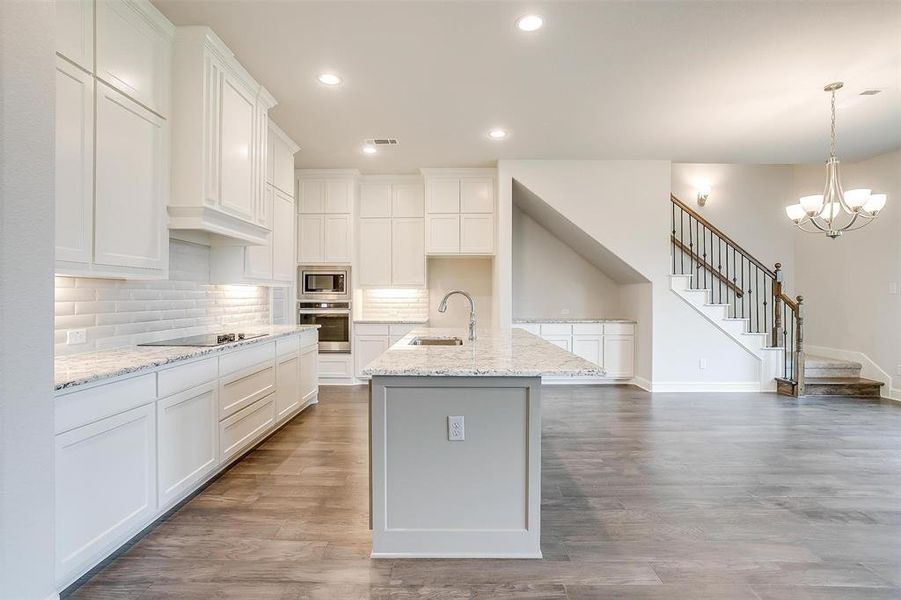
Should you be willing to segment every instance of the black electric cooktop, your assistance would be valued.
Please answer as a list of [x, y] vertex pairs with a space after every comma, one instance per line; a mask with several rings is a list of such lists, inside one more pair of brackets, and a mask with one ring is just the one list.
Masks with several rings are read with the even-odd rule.
[[138, 346], [183, 346], [206, 347], [213, 347], [247, 339], [252, 339], [268, 335], [263, 333], [248, 334], [242, 333], [227, 333], [225, 334], [220, 334], [198, 335], [146, 343], [138, 344]]

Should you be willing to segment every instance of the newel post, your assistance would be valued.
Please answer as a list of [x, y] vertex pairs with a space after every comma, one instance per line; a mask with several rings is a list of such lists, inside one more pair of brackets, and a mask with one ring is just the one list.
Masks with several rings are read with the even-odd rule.
[[797, 298], [797, 306], [798, 308], [796, 322], [795, 341], [795, 364], [797, 385], [796, 386], [796, 396], [803, 396], [805, 383], [804, 366], [805, 361], [804, 354], [803, 324], [804, 322], [804, 302], [803, 297], [799, 295]]
[[772, 336], [772, 347], [778, 347], [780, 344], [780, 336], [783, 327], [782, 320], [782, 289], [783, 275], [781, 269], [781, 263], [775, 263], [775, 278], [772, 289], [774, 298], [773, 306], [774, 314]]

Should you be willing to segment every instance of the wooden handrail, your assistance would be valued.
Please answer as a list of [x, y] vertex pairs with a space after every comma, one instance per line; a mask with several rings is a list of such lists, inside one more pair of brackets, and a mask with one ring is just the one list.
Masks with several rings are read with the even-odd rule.
[[740, 298], [744, 296], [744, 291], [725, 276], [718, 272], [718, 270], [714, 270], [713, 265], [709, 263], [681, 241], [674, 236], [671, 236], [672, 242], [677, 248], [693, 259], [696, 264], [710, 272], [712, 277], [717, 279], [723, 283], [726, 287], [735, 293], [736, 297]]
[[759, 268], [771, 278], [775, 280], [775, 273], [763, 264], [718, 228], [711, 223], [674, 195], [671, 193], [671, 201], [685, 211], [724, 241], [738, 251], [750, 262]]

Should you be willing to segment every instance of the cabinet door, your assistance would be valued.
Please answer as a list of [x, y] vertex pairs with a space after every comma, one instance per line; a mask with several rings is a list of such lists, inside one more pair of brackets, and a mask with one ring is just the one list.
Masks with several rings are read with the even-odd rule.
[[604, 335], [603, 366], [608, 377], [625, 378], [629, 378], [633, 376], [634, 372], [634, 337], [630, 336]]
[[300, 366], [300, 382], [302, 402], [306, 403], [318, 394], [319, 378], [319, 364], [318, 344], [301, 349]]
[[[93, 77], [62, 59], [57, 57], [56, 88], [55, 199], [56, 203], [55, 224], [56, 259], [87, 264], [91, 261], [92, 251], [93, 209], [94, 81]], [[84, 2], [71, 2], [77, 6]], [[58, 9], [64, 3], [57, 2]]]
[[377, 217], [391, 217], [391, 186], [388, 184], [365, 183], [360, 185], [360, 208], [359, 215], [362, 218]]
[[254, 221], [267, 228], [272, 229], [272, 203], [267, 201], [266, 169], [270, 161], [269, 152], [269, 140], [268, 109], [265, 103], [258, 99], [255, 106], [255, 127], [253, 143], [250, 150], [254, 156], [253, 192], [254, 204]]
[[429, 214], [426, 218], [426, 250], [428, 254], [456, 253], [460, 253], [460, 215]]
[[424, 197], [423, 187], [418, 184], [395, 184], [392, 188], [392, 216], [397, 218], [422, 217], [424, 213]]
[[564, 349], [564, 350], [571, 351], [572, 336], [556, 335], [546, 335], [541, 337], [545, 340]]
[[426, 282], [426, 264], [424, 240], [424, 220], [420, 218], [392, 219], [392, 233], [391, 258], [392, 284], [397, 285], [425, 287]]
[[292, 199], [279, 191], [275, 191], [274, 195], [272, 236], [273, 240], [273, 279], [280, 281], [289, 282], [293, 281], [296, 263], [295, 259], [294, 212], [294, 203]]
[[300, 354], [295, 353], [291, 355], [277, 359], [276, 383], [276, 422], [283, 421], [297, 410], [301, 404], [300, 369]]
[[450, 213], [452, 214], [460, 212], [460, 183], [459, 179], [432, 179], [427, 182], [426, 187], [426, 191], [427, 213]]
[[168, 253], [168, 235], [164, 215], [168, 186], [167, 170], [168, 150], [165, 121], [108, 86], [98, 82], [96, 109], [96, 172], [94, 252], [95, 263], [106, 265], [165, 271]]
[[362, 370], [370, 363], [377, 358], [387, 350], [389, 346], [389, 341], [388, 336], [355, 336], [354, 351], [355, 371], [356, 378], [367, 379], [369, 377], [362, 374]]
[[275, 422], [275, 394], [270, 394], [219, 422], [219, 464], [228, 462], [241, 454], [271, 429]]
[[324, 236], [325, 258], [326, 262], [333, 263], [347, 263], [351, 262], [352, 252], [352, 216], [348, 214], [346, 215], [325, 215]]
[[155, 405], [150, 403], [58, 435], [55, 439], [55, 512], [56, 572], [59, 583], [67, 582], [114, 550], [153, 519], [157, 505], [156, 482], [156, 440]]
[[275, 145], [276, 151], [275, 163], [274, 185], [287, 195], [294, 197], [294, 155], [287, 143], [278, 136], [273, 135], [276, 139]]
[[352, 204], [352, 188], [353, 182], [345, 179], [339, 179], [335, 180], [326, 180], [325, 212], [331, 214], [348, 214], [352, 212], [351, 208]]
[[392, 223], [391, 219], [377, 218], [365, 218], [359, 220], [359, 254], [358, 285], [365, 287], [375, 287], [392, 285]]
[[92, 0], [60, 0], [55, 3], [56, 37], [56, 51], [89, 72], [93, 72], [94, 62], [94, 4]]
[[[245, 247], [245, 276], [254, 279], [269, 280], [273, 278], [274, 247], [275, 239], [274, 231], [269, 236], [265, 244], [249, 246]], [[274, 195], [274, 189], [267, 185], [265, 190], [263, 203], [269, 207], [265, 210], [270, 213], [273, 211]], [[289, 223], [293, 223], [293, 214], [289, 218]]]
[[320, 215], [298, 215], [297, 236], [297, 259], [299, 263], [320, 263], [324, 261], [324, 216]]
[[267, 158], [265, 172], [265, 182], [270, 185], [275, 185], [275, 177], [276, 165], [278, 158], [278, 149], [277, 144], [280, 139], [270, 128], [269, 130], [267, 144]]
[[582, 358], [599, 366], [603, 366], [603, 337], [599, 335], [574, 335], [572, 339], [572, 352]]
[[248, 221], [252, 221], [254, 217], [254, 173], [253, 156], [256, 108], [256, 100], [253, 94], [227, 72], [223, 77], [221, 96], [220, 148], [221, 156], [221, 182], [220, 201], [222, 208]]
[[465, 179], [461, 181], [461, 213], [494, 213], [494, 183], [493, 179], [487, 178], [485, 179]]
[[158, 476], [159, 506], [163, 508], [180, 499], [186, 492], [204, 479], [218, 464], [218, 383], [214, 381], [157, 401], [158, 442]]
[[323, 213], [325, 204], [325, 181], [317, 179], [300, 179], [298, 182], [298, 212], [304, 214]]
[[465, 214], [460, 216], [460, 252], [466, 254], [494, 254], [494, 216], [490, 214]]
[[156, 11], [152, 6], [145, 8], [135, 2], [123, 2], [119, 0], [97, 0], [96, 8], [96, 73], [99, 78], [119, 91], [161, 115], [168, 116], [170, 54], [172, 44], [170, 34], [161, 30], [159, 24], [144, 11]]

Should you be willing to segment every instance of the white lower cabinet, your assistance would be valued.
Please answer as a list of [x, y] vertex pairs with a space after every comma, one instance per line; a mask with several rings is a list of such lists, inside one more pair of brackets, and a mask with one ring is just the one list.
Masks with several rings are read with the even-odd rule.
[[629, 378], [633, 376], [634, 372], [634, 336], [628, 335], [604, 335], [604, 361], [603, 365], [608, 377], [622, 378]]
[[291, 416], [301, 406], [301, 391], [300, 380], [301, 374], [300, 355], [297, 351], [277, 358], [276, 375], [276, 419], [279, 423]]
[[59, 434], [55, 437], [56, 501], [55, 539], [56, 543], [56, 575], [59, 586], [65, 586], [152, 521], [157, 512], [156, 474], [157, 466], [156, 404], [150, 403]]
[[284, 420], [318, 399], [318, 333], [310, 329], [295, 336], [281, 336], [273, 342], [262, 341], [198, 360], [181, 361], [155, 371], [81, 389], [60, 391], [55, 402], [55, 443], [56, 583], [62, 590], [248, 450], [273, 430], [278, 417]]
[[361, 323], [355, 325], [354, 342], [354, 376], [361, 380], [367, 380], [371, 378], [361, 372], [367, 366], [408, 333], [419, 325], [408, 323]]
[[603, 348], [604, 348], [603, 336], [599, 335], [573, 335], [571, 351], [578, 356], [595, 364], [600, 365], [604, 364]]
[[159, 507], [163, 509], [175, 503], [197, 484], [203, 481], [218, 465], [218, 418], [219, 410], [217, 381], [213, 381], [159, 400], [157, 404], [157, 421], [159, 441], [158, 454], [158, 473]]
[[[628, 379], [634, 377], [634, 336], [635, 324], [628, 322], [569, 322], [533, 323], [514, 323], [514, 327], [521, 328], [585, 359], [604, 368], [604, 376], [611, 379]], [[578, 383], [580, 378], [571, 378], [566, 381]]]
[[551, 335], [547, 335], [542, 338], [553, 344], [558, 346], [564, 350], [571, 351], [571, 344], [572, 340], [571, 336]]

